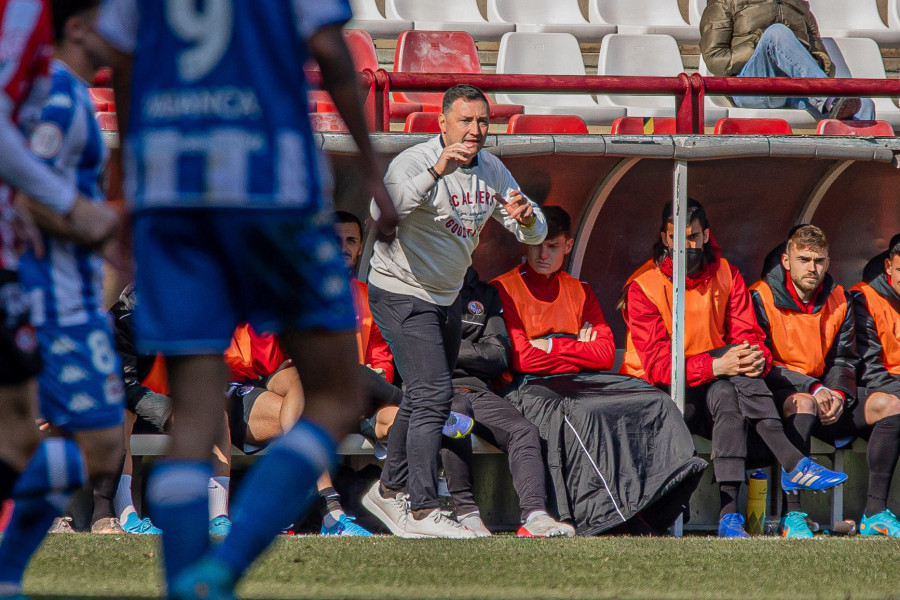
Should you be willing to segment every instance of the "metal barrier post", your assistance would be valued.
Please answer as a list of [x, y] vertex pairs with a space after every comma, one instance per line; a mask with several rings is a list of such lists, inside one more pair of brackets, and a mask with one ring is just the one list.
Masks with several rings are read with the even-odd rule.
[[[686, 248], [687, 175], [687, 161], [677, 161], [674, 166], [673, 187], [673, 225], [674, 231], [672, 260], [673, 264], [673, 293], [671, 355], [671, 397], [683, 415], [685, 404], [685, 372], [684, 335]], [[683, 521], [680, 515], [673, 528], [673, 535], [680, 538], [683, 533]]]

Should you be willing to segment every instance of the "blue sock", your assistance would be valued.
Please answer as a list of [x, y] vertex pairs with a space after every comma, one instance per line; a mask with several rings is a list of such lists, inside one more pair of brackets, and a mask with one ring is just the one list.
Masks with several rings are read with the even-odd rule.
[[209, 545], [208, 512], [208, 480], [212, 473], [211, 463], [181, 460], [160, 461], [153, 470], [148, 482], [147, 497], [150, 515], [154, 524], [162, 530], [162, 546], [166, 581], [169, 587], [185, 567], [191, 565], [203, 556]]
[[336, 445], [325, 429], [302, 418], [296, 425], [271, 447], [268, 453], [262, 457], [243, 481], [232, 512], [233, 523], [230, 535], [213, 552], [213, 557], [228, 565], [236, 580], [266, 548], [286, 525], [302, 511], [308, 509], [315, 497], [312, 492], [319, 477], [333, 466], [336, 455]]
[[34, 455], [14, 486], [12, 495], [15, 500], [15, 506], [11, 520], [0, 544], [0, 582], [20, 585], [27, 565], [35, 551], [39, 548], [54, 518], [64, 510], [73, 493], [84, 485], [87, 477], [80, 448], [73, 440], [59, 438], [47, 438], [40, 443]]

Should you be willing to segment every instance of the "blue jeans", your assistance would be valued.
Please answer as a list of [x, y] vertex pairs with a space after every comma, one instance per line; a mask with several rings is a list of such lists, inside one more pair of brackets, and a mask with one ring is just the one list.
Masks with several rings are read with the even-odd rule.
[[[774, 24], [768, 27], [760, 39], [751, 58], [738, 73], [738, 77], [787, 77], [826, 78], [826, 74], [806, 47], [800, 42], [789, 28], [781, 24]], [[763, 109], [796, 108], [805, 110], [818, 120], [827, 117], [826, 98], [807, 98], [746, 96], [733, 98], [734, 104], [741, 108]], [[863, 98], [860, 110], [854, 115], [854, 119], [871, 120], [875, 118], [874, 104], [871, 99]]]

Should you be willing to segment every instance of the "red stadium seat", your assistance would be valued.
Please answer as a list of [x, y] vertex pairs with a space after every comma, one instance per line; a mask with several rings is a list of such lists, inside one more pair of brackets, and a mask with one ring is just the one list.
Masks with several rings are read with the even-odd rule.
[[438, 119], [440, 113], [434, 112], [412, 112], [406, 119], [404, 128], [404, 132], [409, 133], [439, 133], [440, 129]]
[[[462, 31], [443, 31], [409, 30], [401, 33], [397, 42], [393, 71], [398, 72], [431, 73], [457, 73], [478, 74], [482, 73], [481, 65], [474, 39], [469, 33]], [[394, 97], [397, 101], [422, 104], [425, 112], [440, 112], [443, 93], [439, 92], [394, 92]], [[490, 119], [495, 122], [507, 122], [512, 115], [522, 113], [524, 108], [520, 105], [490, 103]]]
[[822, 119], [817, 126], [816, 133], [822, 135], [849, 135], [872, 136], [888, 136], [893, 137], [895, 133], [892, 127], [888, 122], [879, 120], [869, 121], [865, 121], [849, 120], [843, 121], [832, 119]]
[[[378, 61], [374, 44], [370, 35], [367, 31], [355, 29], [345, 29], [343, 32], [345, 41], [350, 51], [356, 70], [360, 72], [366, 69], [376, 71], [379, 67]], [[310, 90], [309, 95], [312, 112], [337, 112], [337, 108], [327, 92], [319, 90]], [[401, 121], [406, 119], [409, 114], [422, 110], [422, 105], [417, 103], [390, 102], [390, 120], [395, 121]], [[306, 68], [316, 72], [319, 68], [315, 61], [310, 61]]]
[[320, 132], [348, 132], [348, 128], [337, 112], [329, 113], [312, 113], [308, 115], [310, 119], [313, 131]]
[[629, 117], [619, 117], [614, 120], [611, 127], [611, 134], [650, 135], [650, 134], [667, 135], [676, 133], [675, 117]]
[[587, 134], [588, 130], [584, 120], [574, 115], [547, 115], [520, 114], [512, 116], [507, 127], [507, 134]]
[[99, 128], [103, 131], [110, 131], [115, 132], [118, 130], [117, 123], [117, 116], [115, 112], [98, 112], [96, 116]]
[[89, 88], [89, 95], [94, 106], [95, 112], [115, 112], [115, 103], [113, 90], [110, 88]]
[[98, 70], [94, 78], [93, 85], [99, 87], [110, 87], [112, 84], [112, 68], [105, 67]]
[[714, 133], [718, 135], [791, 135], [793, 132], [791, 126], [786, 120], [774, 118], [724, 118], [716, 122]]

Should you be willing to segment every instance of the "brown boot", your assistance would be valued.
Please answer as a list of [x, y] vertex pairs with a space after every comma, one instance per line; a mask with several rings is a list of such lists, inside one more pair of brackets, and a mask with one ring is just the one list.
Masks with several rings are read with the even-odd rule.
[[125, 534], [126, 532], [122, 527], [118, 519], [113, 517], [106, 517], [97, 520], [91, 527], [91, 533], [102, 534]]

